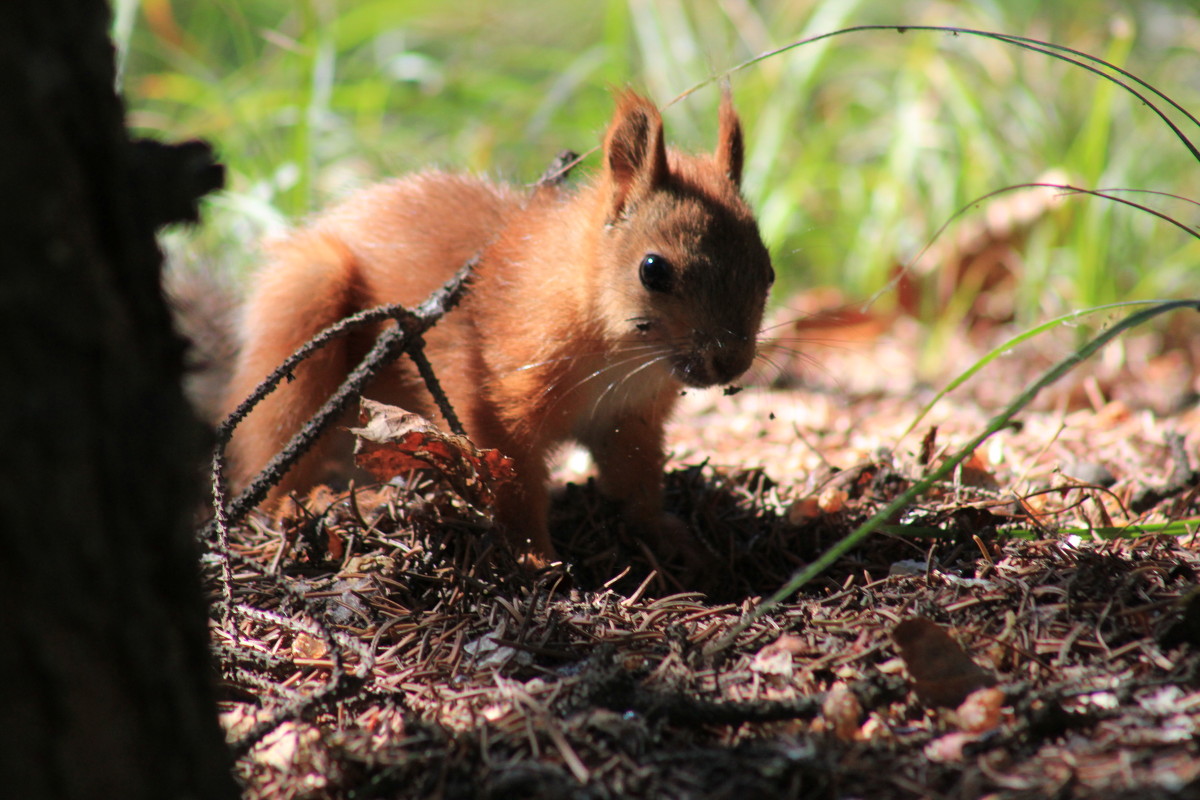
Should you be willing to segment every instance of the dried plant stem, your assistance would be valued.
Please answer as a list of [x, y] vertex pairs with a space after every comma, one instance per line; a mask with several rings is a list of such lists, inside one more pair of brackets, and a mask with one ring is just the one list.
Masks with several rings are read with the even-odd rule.
[[[216, 516], [204, 532], [204, 538], [225, 536], [222, 532], [265, 498], [268, 491], [378, 373], [384, 367], [405, 352], [421, 354], [415, 357], [422, 375], [432, 377], [432, 369], [421, 353], [422, 335], [461, 300], [469, 284], [469, 279], [478, 259], [478, 255], [469, 261], [442, 287], [413, 311], [396, 305], [372, 309], [345, 319], [308, 342], [271, 374], [218, 428], [213, 458], [213, 503]], [[237, 424], [305, 358], [332, 340], [358, 328], [388, 319], [396, 320], [397, 325], [381, 333], [370, 351], [314, 416], [263, 469], [255, 479], [232, 502], [226, 503], [222, 478], [225, 450]], [[453, 426], [458, 421], [434, 378], [429, 389]]]

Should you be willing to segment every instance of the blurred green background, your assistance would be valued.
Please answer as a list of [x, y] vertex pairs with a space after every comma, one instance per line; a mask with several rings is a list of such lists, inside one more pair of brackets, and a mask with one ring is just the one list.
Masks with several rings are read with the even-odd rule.
[[[365, 182], [431, 165], [472, 170], [520, 183], [533, 182], [561, 149], [586, 150], [598, 142], [611, 110], [611, 88], [631, 84], [661, 103], [761, 53], [813, 34], [858, 24], [953, 25], [1031, 36], [1080, 49], [1119, 64], [1152, 83], [1194, 113], [1200, 110], [1200, 15], [1193, 2], [1094, 0], [1090, 2], [859, 0], [769, 1], [610, 0], [592, 3], [364, 0], [114, 0], [114, 25], [131, 123], [140, 134], [170, 139], [201, 137], [214, 142], [229, 170], [227, 190], [209, 201], [203, 226], [166, 235], [171, 258], [240, 274], [255, 261], [256, 242]], [[1199, 219], [1200, 165], [1147, 106], [1085, 70], [995, 41], [940, 33], [879, 31], [841, 36], [776, 55], [728, 76], [749, 137], [745, 188], [782, 277], [778, 299], [806, 286], [839, 285], [851, 299], [876, 293], [963, 206], [989, 192], [1057, 171], [1079, 187], [1152, 189], [1186, 198], [1125, 194], [1194, 227]], [[1079, 196], [1046, 213], [1021, 242], [1016, 317], [1029, 321], [1116, 300], [1200, 294], [1200, 242], [1159, 219], [1107, 201]], [[711, 83], [666, 110], [669, 141], [690, 148], [709, 148], [714, 138], [719, 90]], [[955, 313], [946, 298], [928, 292], [917, 301], [927, 318]], [[1200, 129], [1174, 113], [1188, 138], [1200, 140]], [[970, 213], [952, 223], [948, 236], [972, 217]]]

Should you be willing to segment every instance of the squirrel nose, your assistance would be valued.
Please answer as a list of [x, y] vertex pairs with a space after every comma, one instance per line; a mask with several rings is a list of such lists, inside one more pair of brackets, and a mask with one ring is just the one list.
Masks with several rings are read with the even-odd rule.
[[689, 352], [678, 354], [674, 360], [674, 372], [681, 381], [690, 386], [701, 388], [730, 382], [742, 375], [750, 366], [755, 354], [754, 341], [734, 342], [709, 339], [706, 343], [696, 342]]

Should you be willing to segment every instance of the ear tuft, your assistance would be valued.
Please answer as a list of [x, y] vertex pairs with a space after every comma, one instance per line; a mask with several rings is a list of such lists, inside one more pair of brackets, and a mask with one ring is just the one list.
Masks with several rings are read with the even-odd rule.
[[718, 165], [736, 186], [740, 187], [744, 160], [744, 142], [741, 124], [738, 116], [733, 107], [730, 91], [726, 86], [722, 92], [722, 97], [719, 114], [719, 126], [718, 139], [715, 155]]
[[618, 217], [632, 201], [663, 184], [667, 180], [668, 171], [661, 116], [656, 106], [647, 99], [631, 91], [627, 91], [618, 96], [618, 104], [605, 138], [606, 169], [613, 193], [611, 198], [610, 219]]

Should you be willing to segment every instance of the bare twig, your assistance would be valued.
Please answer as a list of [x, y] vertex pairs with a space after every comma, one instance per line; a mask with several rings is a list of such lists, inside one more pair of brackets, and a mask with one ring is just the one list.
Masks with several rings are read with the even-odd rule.
[[[342, 320], [309, 340], [256, 387], [217, 428], [212, 463], [212, 479], [214, 519], [203, 532], [204, 539], [217, 535], [223, 568], [223, 624], [229, 627], [233, 604], [229, 588], [230, 582], [227, 554], [227, 527], [260, 502], [283, 475], [381, 368], [404, 352], [410, 356], [442, 415], [455, 435], [465, 435], [465, 430], [442, 389], [424, 352], [422, 335], [460, 301], [481, 254], [476, 254], [440, 289], [415, 310], [395, 304], [370, 309]], [[263, 469], [234, 501], [226, 503], [224, 480], [225, 450], [235, 429], [251, 410], [304, 360], [328, 343], [357, 329], [390, 319], [397, 322], [397, 327], [381, 333], [370, 352], [315, 415]], [[535, 185], [539, 188], [560, 186], [581, 159], [573, 150], [561, 151]]]
[[221, 572], [221, 626], [230, 633], [235, 647], [240, 642], [237, 622], [234, 616], [233, 579], [228, 534], [228, 518], [224, 502], [225, 493], [224, 474], [220, 461], [223, 450], [222, 445], [217, 445], [214, 449], [212, 473], [212, 491], [215, 502], [213, 523], [217, 539], [215, 554], [219, 561]]
[[235, 759], [244, 755], [265, 736], [285, 721], [304, 719], [327, 704], [355, 692], [360, 688], [362, 681], [347, 675], [339, 661], [335, 661], [329, 681], [319, 689], [310, 694], [302, 696], [278, 709], [271, 716], [255, 725], [249, 732], [230, 746]]
[[552, 187], [558, 187], [566, 181], [574, 167], [578, 165], [586, 155], [582, 156], [571, 150], [564, 150], [559, 152], [553, 161], [535, 184], [535, 188]]
[[[403, 353], [415, 350], [414, 342], [460, 301], [466, 291], [471, 273], [478, 261], [477, 255], [461, 268], [453, 278], [412, 311], [399, 306], [388, 306], [370, 310], [346, 319], [314, 338], [280, 366], [219, 426], [213, 461], [215, 518], [204, 531], [204, 538], [211, 538], [215, 532], [234, 522], [263, 500], [269, 490], [382, 368]], [[302, 360], [323, 345], [355, 328], [390, 318], [398, 325], [381, 333], [370, 351], [314, 416], [263, 469], [238, 497], [226, 505], [220, 475], [223, 470], [224, 451], [237, 424], [249, 413], [250, 409], [277, 385]], [[438, 390], [430, 389], [437, 396], [445, 397]]]
[[419, 374], [453, 433], [465, 437], [466, 432], [442, 388], [424, 351], [424, 341], [418, 335], [405, 350], [417, 368]]

